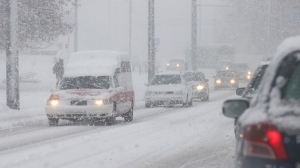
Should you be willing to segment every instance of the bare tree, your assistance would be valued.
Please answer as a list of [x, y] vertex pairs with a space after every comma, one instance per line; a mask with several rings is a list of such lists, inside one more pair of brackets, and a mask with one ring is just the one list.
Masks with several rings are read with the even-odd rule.
[[[27, 48], [40, 48], [41, 44], [50, 43], [60, 36], [68, 33], [72, 31], [73, 25], [65, 20], [65, 15], [69, 14], [67, 7], [73, 3], [72, 0], [18, 0], [18, 49]], [[6, 28], [6, 24], [0, 24], [0, 51], [5, 49]], [[6, 23], [7, 17], [8, 15], [5, 13], [7, 12], [6, 7], [3, 0], [0, 3], [0, 23]]]

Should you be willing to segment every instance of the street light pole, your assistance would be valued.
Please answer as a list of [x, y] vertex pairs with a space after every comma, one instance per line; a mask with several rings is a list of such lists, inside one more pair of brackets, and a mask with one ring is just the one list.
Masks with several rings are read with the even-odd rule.
[[148, 5], [149, 9], [148, 20], [148, 82], [149, 84], [152, 78], [155, 74], [155, 52], [154, 41], [155, 35], [154, 18], [154, 0], [149, 0], [149, 4]]
[[192, 21], [191, 28], [192, 26], [191, 33], [191, 57], [190, 61], [191, 67], [193, 71], [197, 70], [197, 0], [192, 0]]
[[131, 51], [132, 39], [132, 0], [129, 0], [129, 55], [130, 59], [132, 59], [131, 55]]
[[8, 15], [6, 25], [7, 23], [7, 28], [6, 33], [7, 37], [6, 38], [6, 79], [7, 91], [6, 89], [7, 97], [7, 105], [9, 108], [18, 110], [20, 109], [19, 96], [19, 74], [18, 53], [18, 44], [17, 46], [18, 38], [18, 0], [6, 0], [7, 13]]
[[75, 27], [74, 42], [74, 52], [77, 52], [78, 50], [78, 0], [75, 0]]

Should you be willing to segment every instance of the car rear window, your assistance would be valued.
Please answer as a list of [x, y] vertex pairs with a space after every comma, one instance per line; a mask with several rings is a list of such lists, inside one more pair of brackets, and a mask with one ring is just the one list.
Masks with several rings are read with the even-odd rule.
[[156, 75], [153, 80], [152, 79], [151, 85], [161, 85], [176, 84], [181, 84], [181, 79], [180, 75]]
[[286, 88], [285, 97], [288, 99], [293, 99], [299, 101], [300, 101], [300, 64], [298, 64], [297, 68], [296, 68], [292, 74], [292, 75], [288, 83]]

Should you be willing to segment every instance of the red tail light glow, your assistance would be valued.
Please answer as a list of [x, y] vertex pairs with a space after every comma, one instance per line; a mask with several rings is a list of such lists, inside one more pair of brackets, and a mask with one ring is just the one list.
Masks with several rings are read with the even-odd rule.
[[254, 156], [267, 158], [281, 160], [287, 160], [288, 158], [281, 134], [274, 125], [267, 123], [259, 123], [261, 124], [256, 124], [248, 126], [246, 129], [245, 140], [246, 140], [244, 152], [245, 155], [250, 155]]

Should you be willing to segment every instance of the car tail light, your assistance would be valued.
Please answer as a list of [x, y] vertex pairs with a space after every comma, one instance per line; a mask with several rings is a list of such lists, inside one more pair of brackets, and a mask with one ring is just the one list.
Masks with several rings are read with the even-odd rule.
[[274, 125], [267, 123], [259, 123], [261, 124], [257, 124], [251, 125], [246, 128], [245, 136], [245, 143], [244, 154], [253, 156], [282, 160], [287, 160], [288, 158], [281, 133], [280, 133]]

